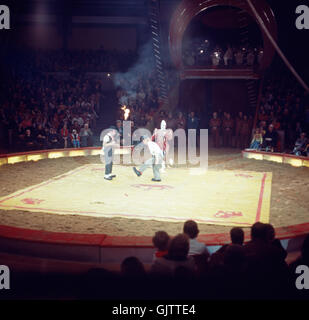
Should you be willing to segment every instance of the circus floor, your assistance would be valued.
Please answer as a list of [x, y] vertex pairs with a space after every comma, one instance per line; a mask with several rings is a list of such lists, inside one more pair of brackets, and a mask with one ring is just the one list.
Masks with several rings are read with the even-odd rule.
[[202, 234], [228, 232], [232, 225], [248, 227], [256, 221], [270, 222], [276, 227], [285, 226], [309, 222], [309, 204], [306, 200], [309, 190], [309, 169], [304, 167], [297, 168], [289, 165], [242, 158], [239, 150], [226, 149], [210, 150], [209, 157], [209, 170], [205, 172], [193, 168], [183, 167], [168, 169], [162, 176], [162, 182], [156, 184], [151, 181], [153, 171], [149, 170], [141, 177], [136, 177], [130, 166], [115, 166], [114, 171], [118, 177], [111, 182], [105, 181], [103, 167], [98, 156], [51, 159], [0, 166], [0, 212], [1, 224], [39, 230], [63, 232], [104, 234], [126, 236], [149, 236], [158, 230], [165, 230], [172, 235], [182, 231], [183, 222], [188, 219], [193, 219], [199, 222], [199, 227]]

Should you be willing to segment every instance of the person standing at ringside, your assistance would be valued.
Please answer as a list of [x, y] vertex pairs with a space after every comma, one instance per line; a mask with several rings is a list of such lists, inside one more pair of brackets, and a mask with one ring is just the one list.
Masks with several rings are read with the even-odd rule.
[[213, 115], [212, 119], [210, 121], [209, 125], [211, 133], [212, 145], [212, 147], [216, 148], [220, 147], [220, 135], [221, 121], [218, 117], [218, 116], [217, 112], [214, 112]]
[[103, 140], [103, 147], [105, 163], [105, 174], [104, 179], [107, 180], [111, 180], [116, 177], [116, 175], [112, 175], [113, 159], [113, 149], [116, 145], [116, 141], [115, 137], [117, 133], [116, 129], [113, 128], [112, 127], [104, 137]]

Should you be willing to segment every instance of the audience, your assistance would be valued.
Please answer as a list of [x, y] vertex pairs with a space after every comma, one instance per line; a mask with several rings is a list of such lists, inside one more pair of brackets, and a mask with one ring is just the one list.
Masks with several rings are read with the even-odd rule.
[[199, 231], [198, 226], [196, 222], [192, 220], [189, 220], [185, 222], [183, 229], [184, 234], [186, 234], [189, 238], [189, 242], [190, 246], [189, 247], [189, 251], [188, 255], [199, 255], [203, 254], [204, 255], [209, 256], [209, 253], [205, 244], [197, 240], [197, 235], [198, 237]]
[[181, 268], [185, 268], [189, 272], [193, 274], [196, 268], [193, 260], [188, 254], [190, 245], [188, 236], [184, 234], [179, 234], [173, 238], [170, 242], [167, 255], [157, 259], [154, 261], [151, 267], [151, 274], [158, 276], [160, 275], [167, 276], [175, 276], [177, 269]]
[[185, 39], [183, 47], [183, 60], [185, 65], [189, 67], [196, 66], [213, 67], [234, 68], [232, 67], [252, 68], [260, 64], [263, 54], [263, 49], [257, 46], [255, 47], [239, 45], [240, 44], [216, 44], [211, 41], [197, 38], [190, 38], [190, 40]]
[[154, 254], [153, 260], [156, 260], [157, 258], [161, 258], [167, 255], [168, 253], [168, 248], [170, 240], [170, 238], [168, 234], [164, 231], [157, 231], [152, 239], [152, 241], [154, 246], [157, 250]]
[[[80, 298], [87, 299], [113, 298], [132, 299], [136, 298], [141, 299], [176, 299], [180, 298], [187, 299], [274, 299], [309, 298], [305, 290], [297, 290], [295, 282], [299, 275], [296, 272], [296, 268], [301, 265], [309, 266], [309, 236], [305, 236], [301, 249], [301, 255], [288, 266], [285, 261], [287, 254], [280, 241], [275, 238], [275, 231], [272, 225], [258, 222], [251, 226], [251, 239], [244, 244], [244, 232], [240, 227], [235, 227], [230, 230], [231, 242], [222, 246], [215, 252], [211, 254], [209, 262], [203, 266], [204, 270], [199, 270], [203, 267], [189, 255], [190, 245], [190, 239], [185, 233], [174, 236], [171, 240], [167, 233], [163, 231], [156, 232], [152, 240], [157, 251], [150, 267], [146, 267], [138, 258], [133, 256], [125, 258], [120, 265], [120, 271], [108, 271], [102, 268], [91, 269], [85, 276], [76, 283], [71, 280], [66, 282], [66, 287], [61, 287], [62, 296], [68, 293], [73, 296], [80, 292]], [[19, 277], [17, 282], [14, 274], [17, 296], [21, 292], [29, 299], [29, 291], [23, 293], [22, 286], [28, 278], [43, 293], [50, 295], [47, 291], [53, 281], [39, 283], [28, 276]], [[184, 229], [192, 236], [196, 235], [197, 225], [193, 220], [185, 221]], [[51, 279], [48, 274], [44, 279]]]

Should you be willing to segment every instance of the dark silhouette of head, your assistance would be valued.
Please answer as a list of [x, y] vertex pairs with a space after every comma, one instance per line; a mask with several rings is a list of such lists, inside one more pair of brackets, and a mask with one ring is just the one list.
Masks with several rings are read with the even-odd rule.
[[138, 258], [134, 257], [126, 257], [122, 262], [121, 267], [121, 271], [122, 275], [130, 277], [137, 277], [144, 276], [146, 273], [144, 267], [144, 266], [140, 260]]
[[234, 244], [243, 245], [244, 239], [244, 233], [243, 229], [238, 227], [235, 227], [230, 230], [230, 237], [233, 245]]
[[152, 241], [154, 245], [158, 250], [163, 251], [167, 250], [168, 248], [169, 243], [170, 239], [169, 235], [164, 231], [157, 231], [152, 239]]
[[183, 231], [189, 238], [193, 239], [197, 237], [199, 232], [198, 226], [196, 222], [192, 220], [189, 220], [184, 223]]
[[265, 224], [260, 222], [257, 222], [253, 224], [251, 228], [251, 239], [254, 241], [258, 240], [267, 241], [267, 229], [265, 228]]
[[266, 231], [267, 240], [270, 242], [272, 242], [275, 238], [275, 231], [274, 227], [270, 224], [265, 224], [264, 227]]
[[171, 240], [168, 252], [168, 258], [172, 260], [186, 260], [189, 250], [189, 239], [187, 235], [185, 234], [179, 234], [176, 236]]

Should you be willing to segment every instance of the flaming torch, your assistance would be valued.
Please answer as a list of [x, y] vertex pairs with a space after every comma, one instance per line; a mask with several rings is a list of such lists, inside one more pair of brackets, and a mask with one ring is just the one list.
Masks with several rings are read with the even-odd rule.
[[130, 112], [130, 108], [129, 110], [125, 105], [120, 109], [123, 110], [124, 114], [124, 120], [127, 120], [129, 116]]

